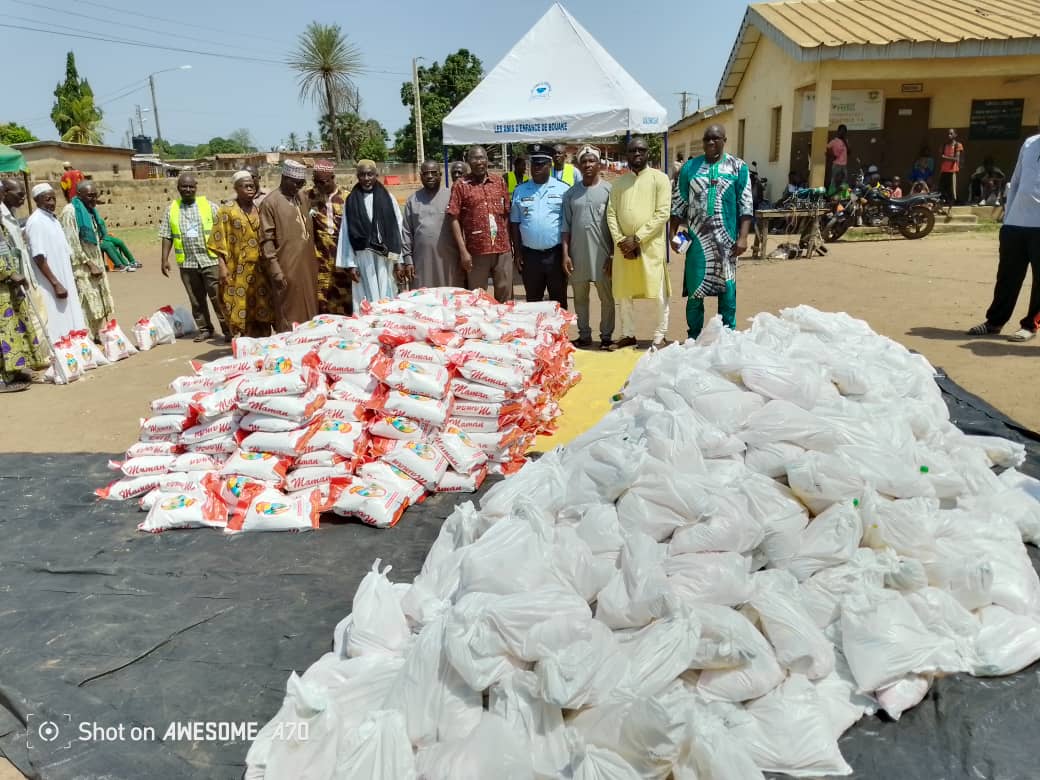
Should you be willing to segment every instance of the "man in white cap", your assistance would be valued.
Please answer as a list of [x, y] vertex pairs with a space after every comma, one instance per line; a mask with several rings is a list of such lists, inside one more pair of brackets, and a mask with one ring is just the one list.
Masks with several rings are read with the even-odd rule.
[[600, 304], [600, 350], [612, 349], [615, 320], [615, 303], [612, 291], [612, 282], [606, 273], [606, 267], [613, 254], [613, 243], [606, 219], [606, 211], [612, 186], [600, 177], [601, 159], [599, 150], [587, 145], [580, 151], [577, 160], [582, 179], [569, 189], [563, 197], [562, 230], [564, 269], [568, 275], [573, 293], [578, 332], [577, 347], [587, 348], [592, 346], [592, 331], [590, 321], [590, 285], [595, 286]]
[[279, 332], [290, 330], [293, 324], [307, 321], [318, 314], [318, 275], [319, 265], [313, 240], [308, 208], [302, 204], [299, 193], [306, 181], [306, 168], [298, 162], [287, 159], [283, 164], [279, 189], [270, 193], [260, 205], [261, 239], [261, 253], [278, 299], [275, 330]]
[[221, 268], [218, 256], [206, 246], [213, 229], [216, 210], [206, 197], [196, 195], [197, 181], [192, 173], [183, 173], [178, 177], [177, 186], [180, 198], [171, 202], [164, 213], [158, 234], [162, 241], [161, 254], [161, 272], [168, 277], [170, 273], [169, 253], [172, 247], [198, 331], [194, 341], [201, 342], [213, 337], [215, 332], [207, 303], [208, 299], [221, 325], [225, 341], [230, 342], [230, 335], [219, 292]]
[[72, 331], [87, 329], [86, 321], [79, 301], [72, 264], [72, 251], [55, 211], [56, 207], [56, 197], [53, 187], [48, 183], [41, 183], [34, 187], [31, 194], [38, 208], [29, 217], [24, 227], [39, 287], [43, 294], [47, 312], [47, 331], [52, 344]]

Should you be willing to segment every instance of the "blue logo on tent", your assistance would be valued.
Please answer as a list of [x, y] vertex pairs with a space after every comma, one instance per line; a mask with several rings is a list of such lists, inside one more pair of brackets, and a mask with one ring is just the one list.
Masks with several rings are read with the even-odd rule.
[[531, 92], [531, 99], [546, 99], [550, 97], [552, 89], [550, 82], [539, 82], [532, 87]]

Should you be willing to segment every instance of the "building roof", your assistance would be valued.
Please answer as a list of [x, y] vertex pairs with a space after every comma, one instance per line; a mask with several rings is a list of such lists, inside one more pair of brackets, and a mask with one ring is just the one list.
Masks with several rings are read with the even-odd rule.
[[722, 114], [732, 110], [733, 106], [730, 104], [722, 104], [709, 107], [690, 114], [676, 122], [668, 128], [668, 132], [675, 132], [686, 128], [696, 124], [702, 121]]
[[719, 102], [733, 99], [759, 40], [763, 34], [797, 61], [945, 58], [1040, 54], [1040, 0], [947, 0], [941, 3], [929, 4], [896, 0], [783, 0], [779, 2], [756, 3], [748, 7], [717, 92]]
[[12, 147], [20, 150], [52, 147], [70, 151], [89, 152], [93, 151], [116, 152], [126, 153], [127, 155], [131, 155], [135, 154], [135, 150], [130, 148], [90, 144], [83, 144], [60, 141], [37, 141], [11, 144]]

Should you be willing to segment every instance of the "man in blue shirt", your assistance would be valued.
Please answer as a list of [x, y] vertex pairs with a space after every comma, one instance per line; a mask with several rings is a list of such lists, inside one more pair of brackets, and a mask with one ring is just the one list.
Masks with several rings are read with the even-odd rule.
[[561, 219], [563, 196], [569, 188], [564, 182], [551, 177], [552, 149], [546, 145], [534, 144], [527, 150], [531, 169], [531, 179], [518, 185], [512, 199], [510, 224], [516, 264], [522, 276], [527, 301], [542, 301], [547, 289], [551, 300], [557, 301], [563, 309], [567, 309], [567, 277], [564, 271], [561, 238]]

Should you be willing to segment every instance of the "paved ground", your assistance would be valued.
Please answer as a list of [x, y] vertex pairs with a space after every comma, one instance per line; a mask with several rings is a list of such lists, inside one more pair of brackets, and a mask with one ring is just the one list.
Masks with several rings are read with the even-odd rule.
[[[920, 351], [968, 389], [1030, 427], [1040, 428], [1040, 406], [1031, 392], [1021, 392], [1035, 380], [1040, 343], [1012, 344], [1000, 339], [975, 339], [964, 336], [964, 329], [979, 321], [989, 300], [997, 259], [995, 233], [933, 236], [920, 241], [893, 240], [835, 244], [826, 258], [784, 261], [750, 261], [742, 263], [738, 277], [738, 315], [741, 320], [757, 312], [805, 303], [824, 309], [843, 310], [868, 321], [875, 329]], [[114, 366], [89, 373], [85, 379], [66, 387], [34, 386], [27, 392], [4, 397], [5, 425], [0, 452], [117, 452], [135, 439], [139, 417], [148, 414], [147, 401], [167, 392], [168, 381], [187, 371], [189, 358], [210, 359], [225, 353], [223, 344], [182, 342], [137, 355]], [[184, 302], [184, 293], [177, 278], [166, 279], [159, 274], [158, 247], [148, 232], [140, 231], [128, 235], [145, 268], [136, 274], [110, 274], [119, 320], [128, 333], [136, 319], [164, 304]], [[669, 337], [680, 338], [684, 335], [684, 301], [678, 297], [680, 267], [672, 264], [673, 296]], [[1014, 319], [1023, 316], [1024, 295]]]

